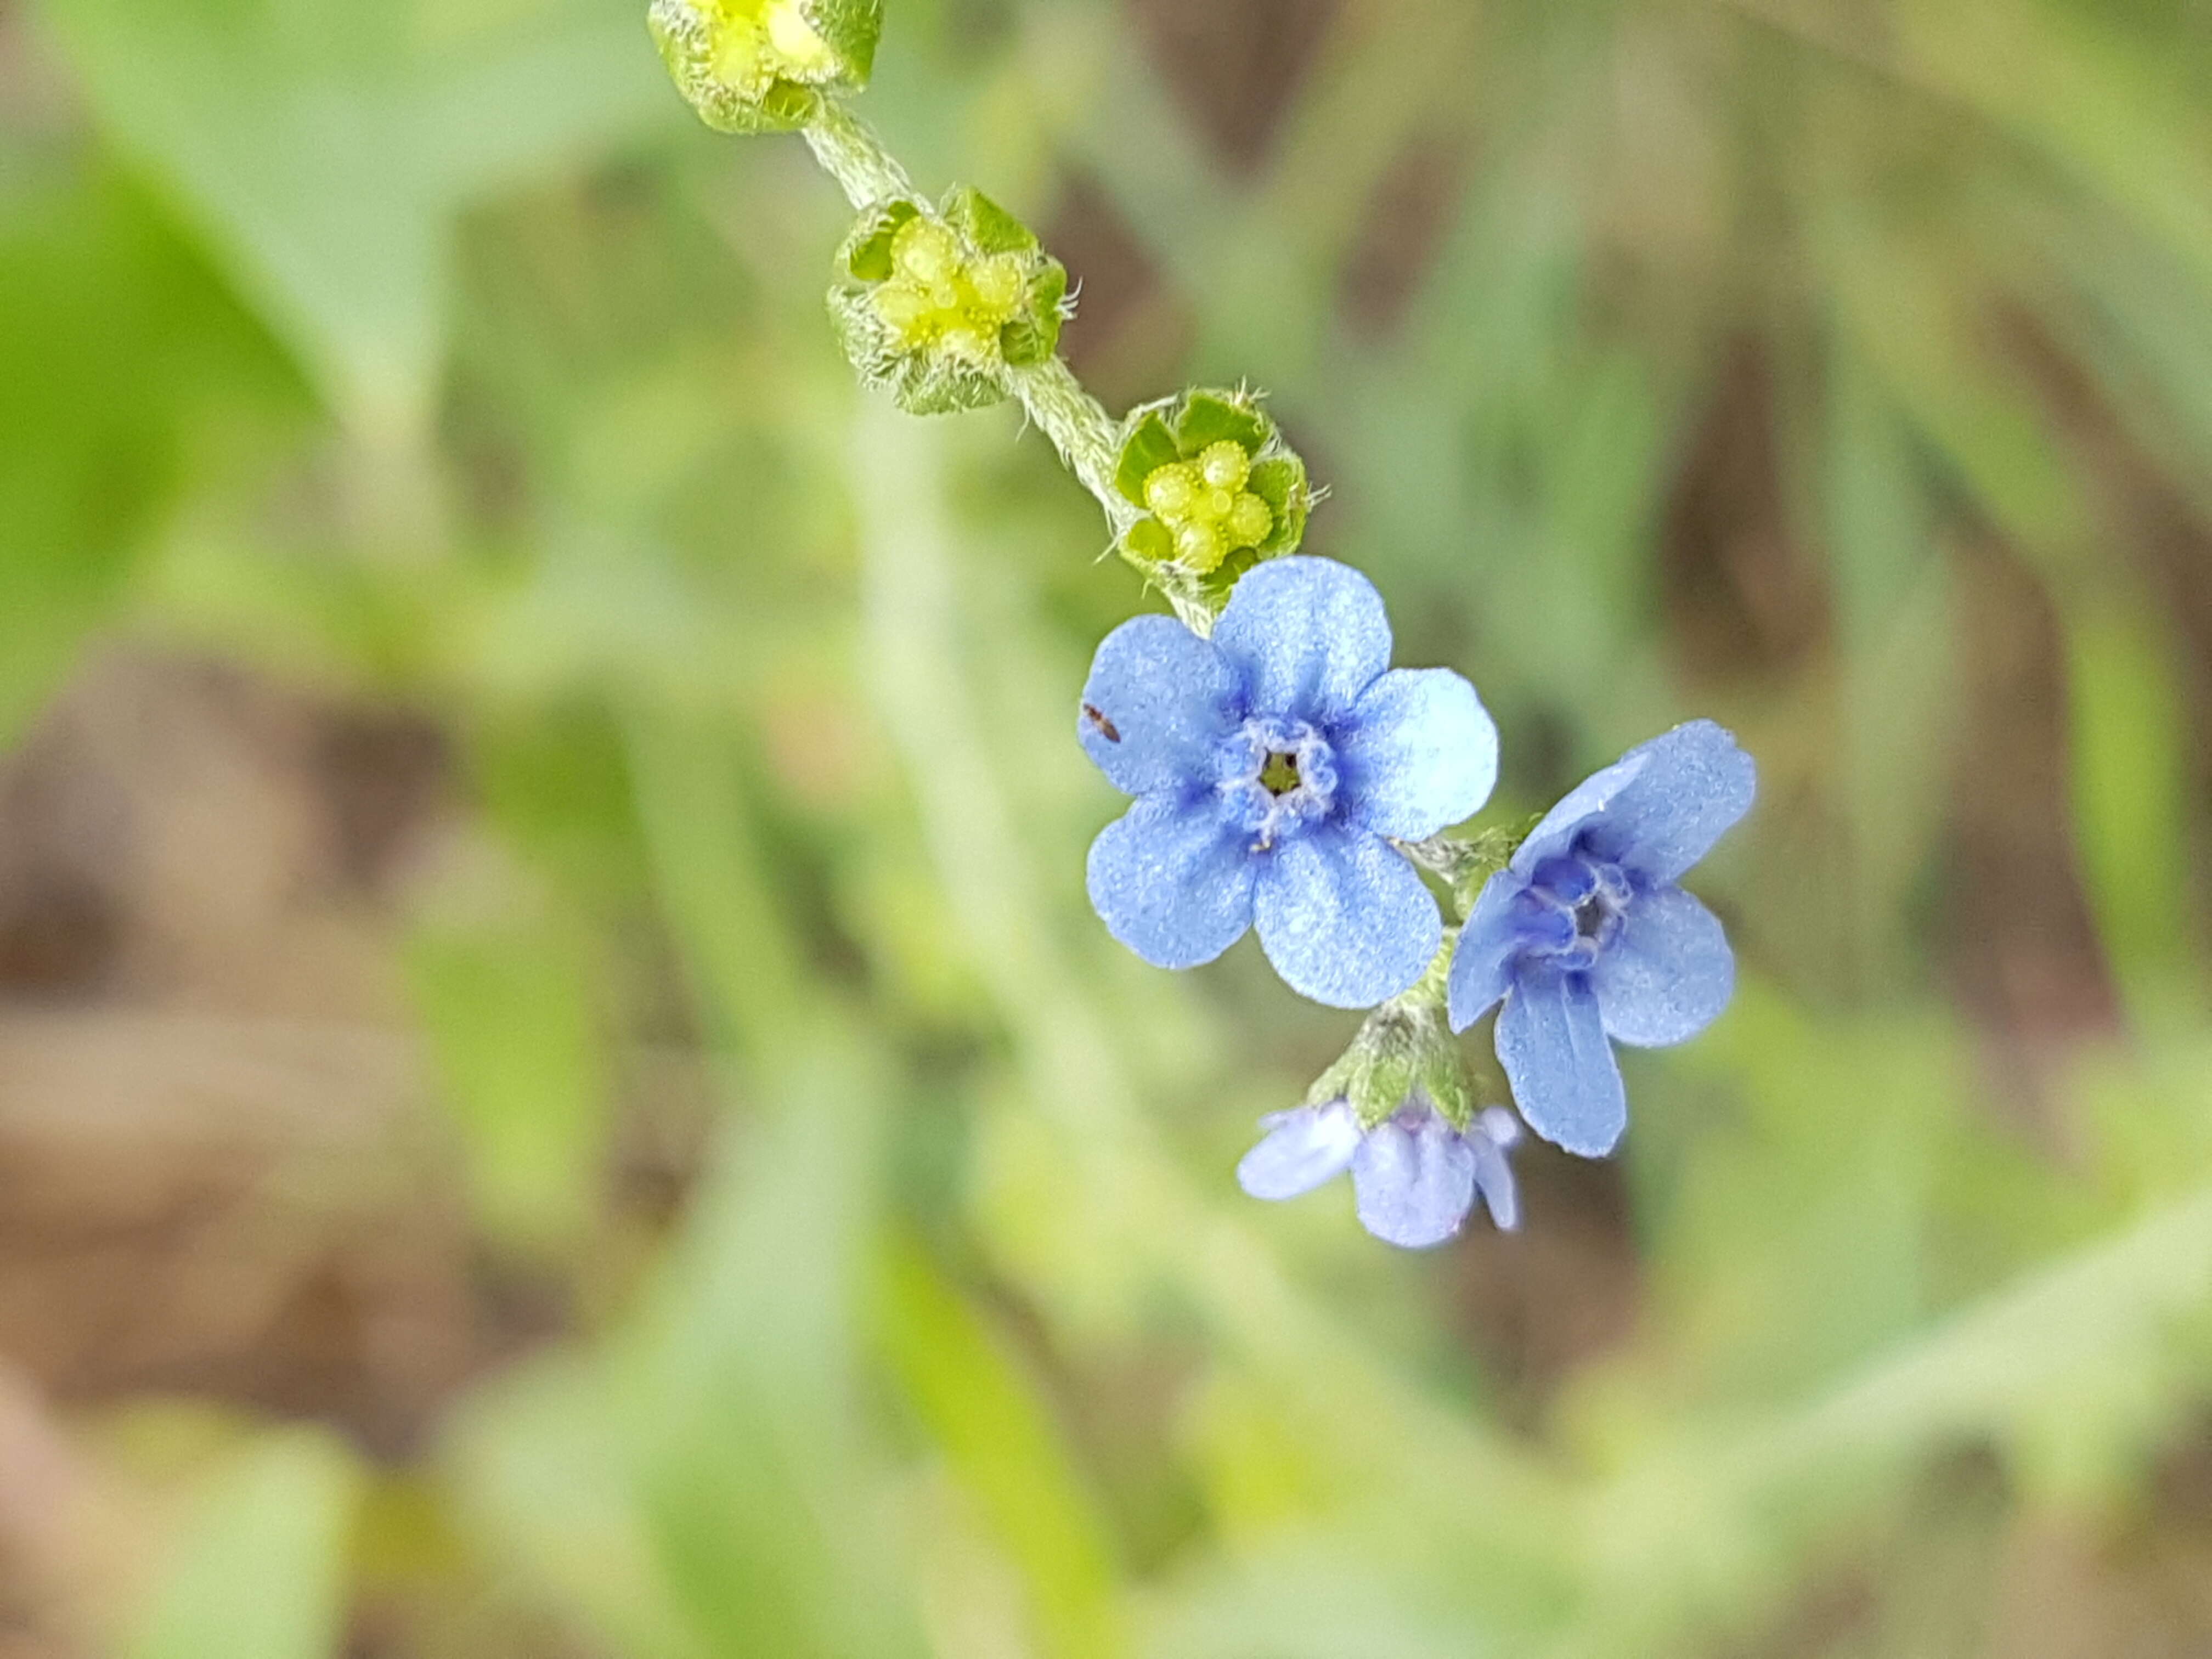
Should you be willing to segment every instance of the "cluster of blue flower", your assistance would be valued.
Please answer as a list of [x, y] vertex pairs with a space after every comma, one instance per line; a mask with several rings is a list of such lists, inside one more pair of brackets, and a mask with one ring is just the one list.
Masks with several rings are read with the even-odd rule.
[[[1380, 594], [1356, 569], [1324, 559], [1296, 556], [1262, 563], [1242, 576], [1209, 637], [1165, 615], [1137, 617], [1105, 638], [1084, 690], [1078, 731], [1087, 753], [1134, 805], [1096, 838], [1087, 865], [1090, 899], [1113, 935], [1154, 965], [1181, 969], [1213, 960], [1255, 926], [1266, 956], [1294, 991], [1334, 1007], [1366, 1008], [1413, 994], [1443, 948], [1450, 952], [1443, 985], [1454, 1033], [1498, 1009], [1494, 1047], [1523, 1120], [1542, 1138], [1586, 1158], [1610, 1153], [1626, 1127], [1626, 1099], [1611, 1042], [1656, 1047], [1686, 1041], [1716, 1018], [1734, 990], [1734, 959], [1718, 921], [1677, 881], [1752, 805], [1755, 768], [1726, 730], [1695, 721], [1639, 746], [1568, 793], [1484, 881], [1455, 938], [1407, 849], [1468, 818], [1486, 802], [1497, 777], [1497, 730], [1469, 682], [1447, 669], [1390, 669], [1392, 637]], [[1520, 1132], [1510, 1112], [1453, 1110], [1411, 1081], [1395, 1102], [1327, 1097], [1265, 1120], [1267, 1133], [1239, 1167], [1244, 1189], [1260, 1198], [1288, 1199], [1351, 1170], [1361, 1220], [1378, 1238], [1419, 1249], [1455, 1234], [1480, 1193], [1499, 1226], [1514, 1226], [1518, 1207], [1505, 1152]]]

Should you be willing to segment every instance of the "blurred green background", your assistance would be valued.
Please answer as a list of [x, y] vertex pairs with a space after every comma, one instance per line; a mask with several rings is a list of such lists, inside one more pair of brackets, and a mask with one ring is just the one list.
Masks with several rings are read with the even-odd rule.
[[1067, 349], [1109, 404], [1249, 378], [1333, 490], [1307, 544], [1376, 577], [1409, 661], [1467, 672], [1505, 734], [1502, 823], [1681, 717], [1716, 715], [1760, 759], [1761, 807], [1698, 876], [1743, 963], [1736, 1006], [1695, 1044], [1627, 1058], [1635, 1121], [1614, 1163], [1526, 1152], [1527, 1230], [1401, 1255], [1360, 1233], [1340, 1188], [1280, 1207], [1243, 1201], [1231, 1173], [1260, 1113], [1291, 1103], [1354, 1025], [1285, 992], [1249, 945], [1194, 975], [1152, 972], [1111, 945], [1081, 896], [1086, 840], [1120, 805], [1072, 742], [1073, 703], [1095, 641], [1144, 600], [1083, 496], [1009, 410], [920, 423], [855, 395], [821, 304], [843, 207], [795, 139], [717, 139], [667, 87], [631, 0], [0, 0], [0, 1653], [7, 1659], [2177, 1659], [2212, 1650], [2212, 7], [2104, 0], [893, 0], [868, 114], [929, 190], [971, 180], [1031, 219], [1083, 285]]

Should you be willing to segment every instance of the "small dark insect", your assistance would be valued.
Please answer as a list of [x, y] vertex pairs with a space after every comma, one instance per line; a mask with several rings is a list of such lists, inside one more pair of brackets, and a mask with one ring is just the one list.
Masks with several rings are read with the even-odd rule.
[[1103, 737], [1109, 742], [1117, 744], [1121, 741], [1121, 736], [1115, 726], [1098, 708], [1085, 702], [1082, 707], [1082, 713], [1085, 718], [1092, 723]]

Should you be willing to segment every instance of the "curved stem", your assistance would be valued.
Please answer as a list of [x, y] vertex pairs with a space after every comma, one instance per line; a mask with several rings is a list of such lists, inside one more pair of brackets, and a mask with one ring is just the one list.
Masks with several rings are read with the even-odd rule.
[[864, 208], [888, 198], [914, 194], [911, 178], [870, 127], [835, 99], [824, 97], [817, 117], [801, 131], [818, 163], [836, 180], [854, 209]]

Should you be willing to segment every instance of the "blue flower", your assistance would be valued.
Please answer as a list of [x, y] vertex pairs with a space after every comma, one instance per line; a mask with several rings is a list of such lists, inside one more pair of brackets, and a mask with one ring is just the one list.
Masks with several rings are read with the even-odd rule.
[[1723, 1011], [1734, 991], [1734, 959], [1718, 921], [1675, 883], [1752, 805], [1756, 768], [1724, 728], [1700, 720], [1643, 744], [1584, 781], [1553, 809], [1482, 890], [1465, 926], [1449, 972], [1449, 1013], [1453, 1030], [1463, 1030], [1503, 999], [1494, 1042], [1522, 1116], [1536, 1133], [1573, 1153], [1594, 1158], [1611, 1152], [1626, 1126], [1626, 1093], [1608, 1039], [1644, 1048], [1676, 1044], [1698, 1033]]
[[1360, 573], [1329, 560], [1289, 556], [1264, 563], [1242, 577], [1209, 640], [1164, 615], [1138, 617], [1102, 642], [1084, 693], [1079, 733], [1087, 753], [1135, 805], [1097, 837], [1087, 860], [1090, 899], [1113, 935], [1157, 967], [1188, 968], [1215, 959], [1255, 923], [1267, 957], [1293, 990], [1330, 1006], [1369, 1006], [1402, 991], [1419, 976], [1439, 946], [1442, 925], [1434, 897], [1389, 838], [1423, 839], [1468, 816], [1486, 801], [1496, 777], [1497, 732], [1469, 683], [1449, 670], [1389, 670], [1392, 639], [1380, 595]]
[[1407, 1249], [1425, 1249], [1442, 1243], [1459, 1231], [1479, 1193], [1499, 1228], [1510, 1231], [1518, 1225], [1517, 1192], [1505, 1151], [1519, 1139], [1519, 1126], [1510, 1113], [1493, 1106], [1479, 1114], [1465, 1131], [1456, 1130], [1418, 1090], [1400, 1111], [1371, 1128], [1363, 1129], [1354, 1109], [1344, 1099], [1271, 1115], [1261, 1120], [1267, 1134], [1241, 1161], [1237, 1173], [1242, 1188], [1254, 1197], [1277, 1201], [1301, 1195], [1351, 1169], [1359, 1222], [1376, 1238]]

